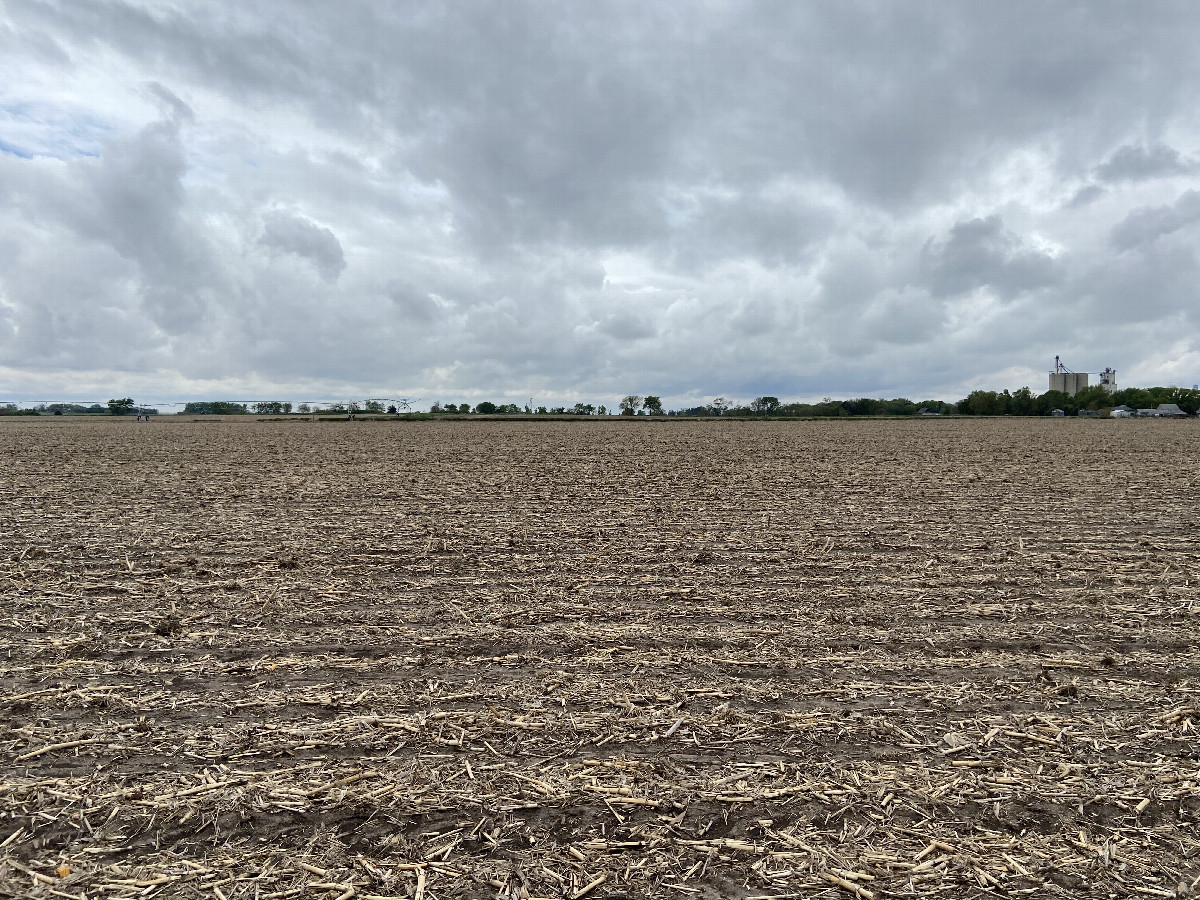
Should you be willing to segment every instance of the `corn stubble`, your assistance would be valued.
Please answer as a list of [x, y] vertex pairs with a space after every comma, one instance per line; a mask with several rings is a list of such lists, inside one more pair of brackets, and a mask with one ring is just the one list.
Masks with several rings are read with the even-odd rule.
[[62, 419], [0, 422], [4, 489], [0, 509], [0, 897], [373, 898], [1192, 896], [1200, 889], [1198, 423], [1035, 421], [796, 422], [135, 422]]

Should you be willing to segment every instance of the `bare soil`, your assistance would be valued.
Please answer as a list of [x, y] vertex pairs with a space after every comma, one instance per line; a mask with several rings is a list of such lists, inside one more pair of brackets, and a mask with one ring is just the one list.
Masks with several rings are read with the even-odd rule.
[[1200, 422], [1038, 420], [417, 422], [152, 420], [0, 420], [0, 897], [372, 898], [925, 897], [1183, 897], [1200, 893], [1200, 448]]

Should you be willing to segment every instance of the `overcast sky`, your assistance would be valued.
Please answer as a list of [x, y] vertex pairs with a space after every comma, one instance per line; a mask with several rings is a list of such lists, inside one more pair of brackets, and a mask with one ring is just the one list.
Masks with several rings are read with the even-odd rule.
[[658, 394], [675, 407], [723, 396], [960, 398], [974, 388], [1043, 390], [1056, 352], [1077, 372], [1116, 367], [1121, 386], [1200, 382], [1200, 6], [1192, 2], [560, 2], [117, 2], [0, 0], [0, 399], [322, 399], [407, 396], [457, 402], [613, 403], [625, 393]]

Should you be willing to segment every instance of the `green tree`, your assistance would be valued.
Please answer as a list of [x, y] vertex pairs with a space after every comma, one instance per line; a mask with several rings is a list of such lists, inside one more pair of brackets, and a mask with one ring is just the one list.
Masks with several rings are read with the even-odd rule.
[[1148, 390], [1140, 388], [1125, 388], [1114, 392], [1111, 396], [1113, 406], [1125, 404], [1134, 409], [1149, 408], [1152, 404], [1152, 398]]
[[262, 401], [254, 404], [254, 409], [257, 414], [278, 414], [291, 413], [292, 404], [279, 401]]
[[1077, 392], [1073, 399], [1077, 409], [1097, 410], [1109, 408], [1116, 405], [1113, 401], [1113, 394], [1101, 385], [1092, 385]]
[[17, 404], [9, 403], [4, 404], [0, 404], [0, 415], [5, 416], [39, 416], [40, 412], [35, 409], [20, 409]]
[[366, 400], [364, 406], [365, 411], [369, 413], [384, 413], [385, 409], [384, 404], [378, 400]]
[[916, 404], [906, 398], [895, 398], [884, 403], [882, 411], [884, 415], [901, 416], [908, 416], [915, 415], [918, 408]]
[[477, 404], [474, 410], [476, 414], [495, 414], [497, 410], [496, 404], [488, 401], [484, 401]]
[[954, 414], [956, 411], [956, 405], [942, 400], [927, 400], [914, 404], [919, 408], [924, 408], [929, 412], [944, 415]]
[[1036, 398], [1036, 407], [1037, 415], [1044, 416], [1049, 416], [1054, 409], [1061, 409], [1068, 414], [1072, 414], [1076, 411], [1073, 399], [1063, 392], [1054, 390], [1045, 392]]
[[596, 414], [599, 416], [604, 416], [608, 415], [608, 408], [602, 404], [597, 407]]
[[774, 415], [778, 412], [781, 404], [777, 397], [769, 396], [761, 396], [750, 402], [750, 409], [754, 414], [767, 416]]
[[135, 404], [134, 399], [128, 398], [110, 399], [107, 404], [110, 414], [115, 415], [128, 415], [133, 413]]
[[651, 415], [663, 415], [663, 410], [661, 397], [650, 395], [645, 397], [642, 403], [643, 408]]
[[1036, 414], [1036, 400], [1028, 386], [1024, 386], [1016, 391], [1012, 396], [1010, 407], [1012, 415], [1021, 416], [1030, 416]]
[[967, 415], [988, 416], [996, 416], [1009, 415], [1011, 396], [1007, 390], [1000, 392], [977, 390], [968, 395], [969, 396], [959, 403], [959, 412]]
[[1179, 388], [1170, 388], [1168, 398], [1165, 402], [1174, 402], [1183, 410], [1191, 415], [1195, 415], [1200, 408], [1200, 390], [1196, 390]]
[[628, 416], [635, 415], [637, 408], [642, 404], [642, 397], [635, 395], [626, 395], [620, 402], [621, 415]]
[[717, 397], [708, 405], [713, 416], [723, 416], [733, 406], [732, 402], [723, 397]]

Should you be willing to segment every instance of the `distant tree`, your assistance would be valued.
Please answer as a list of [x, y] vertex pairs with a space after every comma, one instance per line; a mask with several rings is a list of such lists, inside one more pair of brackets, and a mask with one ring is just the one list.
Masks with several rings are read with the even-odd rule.
[[1200, 409], [1200, 390], [1177, 388], [1169, 388], [1166, 400], [1161, 402], [1173, 402], [1190, 415], [1195, 415]]
[[651, 415], [663, 415], [663, 410], [661, 398], [653, 395], [645, 396], [642, 406]]
[[712, 412], [712, 415], [719, 416], [724, 415], [733, 406], [732, 402], [723, 397], [717, 397], [708, 405]]
[[1092, 385], [1077, 392], [1072, 399], [1077, 409], [1096, 410], [1108, 408], [1118, 404], [1113, 403], [1113, 394], [1101, 385]]
[[298, 407], [298, 412], [303, 414], [307, 414], [311, 412], [311, 406], [307, 403], [301, 403]]
[[496, 412], [500, 414], [510, 415], [513, 414], [518, 414], [521, 412], [521, 408], [515, 403], [509, 403], [507, 404], [503, 404], [497, 407]]
[[550, 414], [566, 414], [566, 408], [562, 406], [552, 407], [549, 409]]
[[597, 407], [596, 415], [600, 416], [604, 416], [608, 415], [608, 410], [606, 406], [602, 404]]
[[543, 406], [537, 406], [537, 413], [544, 415], [548, 413], [547, 407]]
[[281, 414], [291, 412], [291, 404], [278, 401], [262, 401], [254, 404], [254, 411], [258, 414]]
[[110, 399], [107, 404], [110, 414], [115, 415], [126, 415], [133, 414], [135, 404], [133, 398]]
[[1135, 409], [1149, 408], [1154, 405], [1152, 396], [1148, 390], [1140, 388], [1126, 388], [1112, 393], [1112, 399], [1114, 406], [1123, 404]]
[[1200, 391], [1176, 387], [1157, 386], [1146, 388], [1125, 388], [1110, 395], [1108, 406], [1124, 404], [1136, 409], [1153, 408], [1165, 403], [1174, 403], [1187, 413], [1195, 415], [1200, 408]]
[[584, 404], [578, 401], [570, 411], [574, 415], [589, 415], [593, 414], [595, 410], [595, 406], [591, 404]]
[[1012, 415], [1021, 416], [1030, 416], [1036, 414], [1036, 399], [1028, 386], [1024, 386], [1013, 393], [1010, 404], [1010, 411]]
[[848, 411], [843, 403], [827, 398], [823, 398], [822, 402], [813, 406], [812, 411], [812, 415], [823, 417], [840, 417], [849, 415]]
[[1047, 391], [1036, 398], [1035, 406], [1037, 415], [1048, 416], [1055, 409], [1062, 409], [1069, 414], [1076, 412], [1073, 399], [1064, 392], [1056, 391]]
[[364, 410], [369, 413], [377, 414], [381, 414], [385, 412], [384, 404], [381, 401], [372, 399], [364, 402]]
[[882, 413], [887, 415], [896, 416], [908, 416], [915, 415], [918, 408], [916, 404], [906, 398], [895, 398], [883, 404]]
[[476, 404], [474, 410], [476, 414], [495, 414], [497, 410], [496, 404], [486, 401]]
[[[209, 414], [230, 415], [238, 415], [247, 414], [249, 410], [247, 405], [228, 401], [214, 401], [204, 404], [196, 404], [197, 406], [206, 407], [203, 411]], [[187, 405], [184, 410], [187, 411]]]
[[915, 404], [918, 408], [923, 408], [929, 412], [944, 415], [954, 414], [957, 411], [955, 405], [941, 400], [926, 400]]
[[637, 409], [642, 403], [642, 397], [635, 395], [626, 395], [620, 402], [621, 415], [634, 415]]
[[769, 396], [765, 396], [757, 398], [750, 403], [750, 409], [754, 414], [767, 416], [774, 415], [778, 412], [781, 404], [777, 397]]
[[958, 407], [959, 412], [966, 415], [985, 416], [1001, 416], [1010, 414], [1010, 407], [1011, 397], [1007, 390], [1001, 393], [990, 391], [977, 390], [970, 393], [967, 398], [959, 402]]

